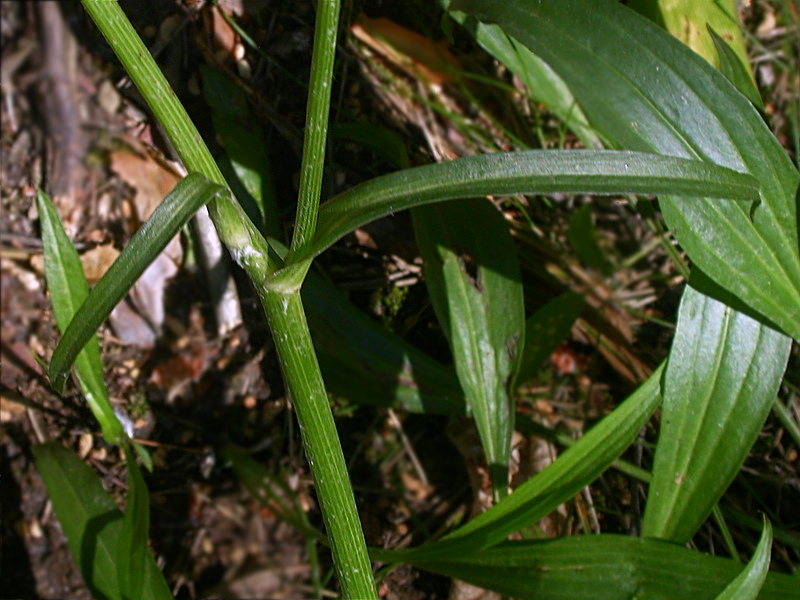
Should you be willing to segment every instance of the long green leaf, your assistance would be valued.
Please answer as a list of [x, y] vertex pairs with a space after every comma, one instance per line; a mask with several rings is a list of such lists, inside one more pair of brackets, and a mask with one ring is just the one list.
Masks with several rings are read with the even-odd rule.
[[510, 393], [519, 363], [525, 323], [523, 292], [516, 248], [502, 214], [485, 198], [440, 203], [416, 208], [412, 212], [415, 233], [422, 257], [426, 284], [437, 316], [451, 347], [458, 377], [474, 417], [488, 465], [497, 501], [507, 495], [509, 462], [514, 411]]
[[392, 562], [409, 560], [410, 555], [419, 560], [433, 560], [459, 553], [477, 552], [498, 543], [511, 534], [540, 519], [594, 480], [632, 443], [641, 428], [654, 412], [660, 401], [660, 380], [663, 370], [663, 364], [628, 398], [546, 468], [520, 486], [500, 502], [451, 533], [440, 541], [411, 550], [393, 552], [388, 550], [381, 560]]
[[750, 207], [708, 199], [686, 202], [669, 197], [660, 197], [661, 208], [669, 226], [696, 266], [719, 284], [790, 335], [800, 339], [800, 259], [798, 243], [796, 197], [800, 175], [752, 106], [718, 71], [671, 36], [626, 7], [610, 0], [576, 0], [496, 3], [490, 0], [455, 0], [451, 6], [496, 23], [546, 61], [566, 81], [593, 126], [617, 147], [705, 160], [756, 176], [761, 185], [760, 204]]
[[[628, 600], [638, 598], [653, 600], [713, 600], [738, 573], [742, 566], [732, 560], [711, 556], [676, 545], [661, 541], [611, 534], [574, 536], [544, 541], [525, 541], [505, 542], [492, 548], [475, 552], [452, 553], [434, 558], [421, 558], [410, 552], [403, 558], [422, 568], [444, 574], [512, 597], [540, 600]], [[797, 577], [769, 572], [759, 596], [760, 600], [787, 600], [798, 597]], [[393, 563], [395, 556], [388, 551], [373, 550], [373, 558]]]
[[[93, 470], [72, 452], [54, 441], [34, 446], [32, 450], [37, 469], [42, 476], [54, 509], [66, 537], [70, 549], [93, 596], [98, 600], [122, 600], [117, 574], [120, 567], [117, 550], [122, 530], [123, 516]], [[166, 600], [172, 597], [154, 560], [148, 551], [145, 564], [144, 581], [140, 598], [144, 600]]]
[[129, 490], [128, 488], [127, 504], [117, 545], [117, 560], [116, 569], [119, 586], [123, 600], [136, 600], [142, 597], [146, 586], [153, 588], [148, 592], [164, 599], [172, 597], [163, 576], [153, 577], [150, 571], [150, 564], [153, 560], [149, 550], [149, 496], [146, 484], [130, 447], [126, 445], [124, 449], [128, 474]]
[[680, 306], [676, 333], [665, 376], [661, 429], [643, 524], [643, 534], [685, 544], [701, 525], [737, 473], [772, 407], [789, 355], [791, 339], [687, 286]]
[[320, 206], [319, 222], [314, 243], [304, 258], [316, 256], [346, 234], [367, 223], [401, 210], [445, 200], [507, 194], [592, 193], [600, 194], [627, 193], [653, 194], [676, 193], [691, 196], [713, 195], [722, 198], [753, 200], [758, 197], [756, 181], [750, 176], [706, 162], [638, 152], [599, 150], [534, 150], [464, 157], [447, 162], [422, 166], [385, 175], [359, 185]]
[[122, 300], [137, 279], [180, 229], [201, 206], [227, 192], [225, 188], [211, 182], [200, 174], [194, 173], [181, 180], [136, 233], [121, 254], [91, 291], [78, 309], [54, 352], [49, 369], [51, 384], [56, 391], [61, 391], [70, 368], [77, 355], [117, 304]]
[[526, 47], [507, 35], [500, 27], [479, 22], [473, 17], [454, 11], [453, 18], [471, 32], [479, 44], [491, 55], [502, 63], [524, 83], [533, 100], [543, 104], [555, 115], [589, 148], [598, 148], [602, 146], [597, 134], [589, 124], [569, 89], [557, 74], [543, 61]]
[[[67, 329], [80, 305], [84, 302], [89, 292], [81, 261], [72, 243], [67, 236], [55, 207], [47, 195], [39, 190], [38, 201], [45, 266], [45, 275], [57, 325], [62, 333]], [[101, 427], [103, 436], [108, 442], [116, 444], [125, 438], [125, 433], [109, 401], [100, 354], [100, 347], [96, 335], [91, 335], [76, 359], [76, 377], [91, 410]]]
[[772, 527], [769, 521], [765, 516], [763, 533], [753, 556], [741, 573], [734, 579], [715, 600], [754, 600], [759, 597], [760, 592], [768, 575], [771, 557], [772, 533]]

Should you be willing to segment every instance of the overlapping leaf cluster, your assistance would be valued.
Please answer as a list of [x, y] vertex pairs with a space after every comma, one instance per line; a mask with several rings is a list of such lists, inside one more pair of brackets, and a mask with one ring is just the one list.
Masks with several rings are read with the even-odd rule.
[[[743, 573], [733, 561], [704, 556], [672, 544], [686, 542], [704, 521], [740, 467], [773, 403], [785, 369], [792, 338], [800, 339], [800, 260], [797, 224], [798, 173], [751, 103], [716, 69], [649, 21], [611, 0], [515, 1], [457, 0], [450, 7], [456, 18], [497, 58], [526, 76], [560, 77], [547, 98], [575, 119], [576, 133], [591, 147], [603, 142], [609, 149], [531, 151], [477, 156], [400, 171], [368, 181], [320, 205], [319, 192], [328, 106], [316, 95], [310, 111], [296, 234], [289, 249], [264, 234], [279, 231], [273, 202], [255, 197], [264, 219], [248, 220], [178, 102], [164, 100], [163, 77], [134, 48], [144, 48], [109, 3], [84, 2], [152, 106], [191, 172], [122, 253], [117, 267], [88, 295], [77, 274], [63, 274], [75, 265], [52, 210], [42, 203], [50, 250], [48, 280], [54, 300], [70, 307], [56, 312], [65, 333], [50, 366], [51, 381], [59, 387], [76, 357], [79, 381], [98, 377], [94, 331], [156, 253], [198, 206], [207, 203], [224, 242], [257, 286], [301, 423], [343, 592], [348, 597], [375, 596], [364, 543], [306, 319], [308, 313], [323, 367], [329, 366], [335, 385], [347, 387], [347, 379], [335, 380], [337, 369], [367, 364], [366, 374], [394, 377], [395, 384], [375, 383], [365, 389], [389, 394], [410, 411], [468, 413], [475, 418], [495, 486], [495, 506], [435, 543], [402, 551], [372, 550], [373, 560], [412, 563], [515, 596], [537, 598], [682, 597], [789, 597], [793, 581], [767, 572], [771, 531], [767, 523], [755, 557]], [[514, 417], [513, 396], [518, 375], [533, 363], [543, 315], [526, 320], [515, 246], [500, 214], [484, 195], [557, 193], [657, 193], [665, 221], [692, 261], [692, 276], [681, 301], [676, 335], [668, 361], [600, 423], [539, 474], [509, 494], [507, 472]], [[403, 209], [414, 209], [414, 223], [433, 305], [454, 355], [454, 374], [403, 342], [391, 341], [344, 302], [328, 302], [326, 284], [306, 275], [313, 258], [360, 225]], [[534, 542], [508, 542], [506, 537], [543, 517], [600, 475], [626, 449], [660, 404], [662, 420], [641, 540], [608, 535]], [[128, 448], [132, 490], [124, 521], [104, 499], [103, 512], [80, 519], [67, 535], [93, 591], [106, 597], [162, 597], [146, 546], [146, 489]], [[321, 2], [310, 95], [330, 88], [338, 2]], [[92, 479], [55, 445], [37, 450], [38, 462], [55, 497], [65, 469]], [[108, 440], [129, 446], [107, 402], [86, 386], [88, 398]], [[96, 540], [106, 550], [87, 559], [78, 542], [103, 514], [110, 520]], [[83, 505], [69, 485], [55, 506], [63, 522]], [[120, 582], [118, 591], [99, 576], [107, 563], [114, 563]], [[335, 339], [350, 344], [338, 355], [325, 349]], [[233, 172], [246, 174], [232, 153]], [[256, 197], [264, 191], [245, 185]]]

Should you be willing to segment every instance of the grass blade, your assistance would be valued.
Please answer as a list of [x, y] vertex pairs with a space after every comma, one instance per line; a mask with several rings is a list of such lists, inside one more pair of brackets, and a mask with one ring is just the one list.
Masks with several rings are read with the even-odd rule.
[[800, 257], [798, 243], [796, 196], [800, 175], [752, 105], [719, 72], [677, 40], [631, 10], [611, 0], [566, 0], [559, 2], [494, 2], [487, 0], [455, 0], [451, 7], [469, 12], [486, 21], [494, 22], [546, 61], [566, 81], [593, 126], [616, 147], [701, 159], [754, 175], [761, 184], [760, 204], [749, 206], [715, 201], [716, 195], [686, 203], [670, 197], [659, 198], [665, 220], [693, 262], [712, 279], [790, 335], [800, 339]]
[[681, 302], [676, 333], [665, 376], [661, 427], [643, 525], [643, 535], [683, 543], [687, 542], [703, 522], [737, 473], [771, 409], [788, 359], [791, 342], [789, 338], [687, 286]]
[[[124, 517], [94, 471], [71, 451], [54, 441], [31, 447], [36, 466], [44, 481], [54, 509], [66, 537], [70, 549], [93, 596], [98, 600], [122, 600], [117, 572], [121, 567], [117, 550], [122, 531]], [[166, 600], [172, 597], [154, 560], [148, 551], [144, 569], [144, 582], [141, 593], [137, 598], [144, 600]]]
[[[423, 559], [410, 555], [408, 560], [419, 567], [447, 575], [512, 597], [540, 600], [628, 600], [632, 598], [646, 598], [650, 600], [713, 600], [738, 573], [742, 566], [732, 560], [707, 555], [662, 541], [611, 534], [574, 536], [544, 541], [524, 541], [506, 542], [489, 549], [471, 553], [454, 553], [434, 559]], [[758, 597], [762, 600], [786, 600], [797, 597], [797, 577], [769, 572]], [[377, 550], [372, 553], [377, 560], [392, 560], [389, 552]]]
[[412, 214], [417, 241], [421, 252], [426, 283], [436, 314], [450, 344], [458, 377], [475, 421], [489, 468], [496, 502], [508, 494], [508, 469], [514, 413], [513, 402], [510, 394], [519, 363], [525, 323], [523, 292], [515, 245], [502, 214], [486, 199], [474, 199], [448, 202], [416, 208]]
[[221, 186], [211, 182], [201, 175], [194, 173], [181, 180], [136, 233], [121, 254], [91, 291], [78, 309], [54, 352], [49, 369], [51, 384], [58, 392], [62, 390], [68, 372], [77, 355], [117, 304], [121, 301], [141, 274], [180, 229], [199, 208], [227, 190]]
[[600, 150], [534, 150], [464, 157], [447, 162], [422, 166], [393, 173], [363, 183], [321, 205], [316, 236], [310, 249], [298, 261], [316, 256], [344, 235], [369, 222], [401, 210], [445, 200], [507, 194], [594, 193], [598, 194], [627, 193], [653, 194], [674, 193], [690, 196], [707, 196], [754, 201], [758, 196], [758, 184], [751, 176], [706, 162], [637, 152]]
[[754, 600], [758, 598], [768, 574], [771, 557], [772, 533], [772, 527], [768, 519], [764, 516], [764, 529], [759, 543], [753, 556], [744, 569], [715, 600]]
[[[62, 333], [67, 329], [80, 305], [84, 302], [89, 292], [81, 261], [72, 243], [67, 236], [55, 207], [47, 195], [39, 190], [38, 201], [45, 266], [45, 275], [56, 322]], [[111, 443], [119, 443], [125, 438], [125, 433], [109, 401], [101, 359], [99, 342], [93, 331], [75, 360], [77, 380], [91, 410], [101, 427], [104, 438]]]

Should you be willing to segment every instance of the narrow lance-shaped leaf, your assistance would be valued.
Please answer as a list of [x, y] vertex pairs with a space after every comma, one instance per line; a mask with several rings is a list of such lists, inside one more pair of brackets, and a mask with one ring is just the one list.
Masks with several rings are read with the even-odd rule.
[[593, 193], [597, 194], [630, 193], [650, 194], [675, 193], [690, 196], [713, 195], [717, 197], [752, 201], [758, 197], [758, 183], [749, 175], [706, 162], [638, 152], [599, 150], [534, 150], [465, 157], [446, 162], [407, 169], [376, 178], [355, 187], [323, 204], [320, 208], [319, 219], [315, 240], [311, 247], [298, 261], [316, 256], [344, 235], [369, 222], [409, 208], [451, 199], [480, 197], [488, 195], [568, 193]]
[[[149, 496], [146, 484], [130, 447], [123, 445], [128, 473], [128, 491], [126, 508], [116, 550], [117, 559], [116, 570], [119, 586], [123, 600], [134, 600], [142, 597], [144, 588], [147, 583], [148, 564], [153, 560], [149, 550]], [[164, 585], [164, 591], [167, 597], [171, 596], [162, 577], [159, 582]]]
[[[410, 556], [407, 561], [421, 568], [450, 576], [511, 597], [535, 600], [629, 600], [637, 598], [652, 600], [713, 600], [741, 570], [741, 565], [732, 560], [705, 554], [663, 541], [612, 534], [570, 536], [544, 541], [511, 541], [476, 552], [456, 552], [435, 557]], [[797, 577], [779, 573], [767, 573], [758, 599], [763, 600], [787, 600], [797, 597]], [[372, 553], [374, 559], [392, 562], [394, 557], [391, 551], [375, 549]]]
[[[71, 241], [66, 234], [57, 211], [51, 200], [39, 190], [38, 201], [45, 266], [45, 275], [56, 321], [61, 332], [65, 331], [88, 294], [88, 285], [80, 259]], [[76, 358], [76, 377], [92, 413], [100, 425], [105, 439], [111, 443], [119, 443], [126, 435], [109, 401], [100, 354], [100, 347], [96, 336], [90, 335], [85, 346]]]
[[505, 496], [508, 489], [508, 467], [513, 426], [514, 407], [510, 393], [519, 363], [524, 336], [525, 317], [522, 283], [514, 244], [504, 218], [487, 199], [473, 199], [448, 202], [420, 207], [412, 211], [415, 233], [422, 257], [426, 284], [438, 319], [450, 344], [459, 380], [476, 423], [489, 468], [496, 501]]
[[687, 287], [681, 302], [676, 332], [665, 377], [661, 427], [643, 525], [643, 535], [686, 543], [700, 526], [737, 473], [772, 407], [789, 355], [792, 340], [755, 320]]
[[544, 59], [566, 82], [592, 125], [613, 145], [627, 149], [701, 159], [754, 175], [761, 185], [760, 203], [748, 206], [717, 201], [715, 193], [691, 203], [661, 195], [660, 205], [668, 225], [695, 264], [717, 283], [792, 336], [800, 339], [800, 257], [798, 250], [796, 194], [800, 175], [752, 105], [712, 66], [667, 33], [621, 4], [608, 0], [576, 0], [498, 3], [487, 0], [455, 0], [451, 6], [502, 26], [504, 30]]
[[632, 442], [642, 427], [652, 415], [660, 401], [660, 379], [664, 370], [662, 364], [635, 392], [546, 468], [514, 490], [511, 494], [485, 512], [479, 515], [441, 540], [415, 549], [398, 551], [386, 551], [381, 559], [390, 562], [417, 560], [433, 560], [459, 553], [475, 553], [504, 540], [509, 535], [533, 523], [573, 496], [600, 475]]
[[772, 533], [772, 526], [768, 519], [764, 516], [764, 527], [760, 541], [752, 558], [741, 572], [725, 589], [715, 600], [754, 600], [758, 598], [768, 575], [771, 557]]
[[212, 183], [201, 175], [194, 173], [181, 180], [136, 233], [121, 254], [90, 292], [70, 323], [53, 355], [49, 370], [51, 385], [58, 391], [62, 390], [69, 369], [80, 351], [117, 304], [122, 300], [134, 283], [147, 267], [188, 220], [201, 206], [227, 192], [223, 186]]
[[589, 124], [568, 88], [558, 75], [543, 61], [526, 47], [510, 37], [498, 26], [479, 22], [473, 17], [454, 11], [453, 18], [471, 32], [479, 44], [491, 55], [498, 60], [521, 80], [527, 88], [533, 100], [544, 105], [556, 116], [589, 148], [598, 148], [602, 146], [597, 134]]
[[[32, 451], [36, 466], [43, 479], [71, 552], [92, 595], [98, 600], [122, 600], [117, 572], [121, 567], [117, 550], [124, 517], [94, 471], [73, 452], [55, 442], [49, 442], [44, 444], [33, 446]], [[139, 597], [143, 600], [168, 600], [172, 599], [163, 577], [152, 556], [147, 552], [143, 586]]]

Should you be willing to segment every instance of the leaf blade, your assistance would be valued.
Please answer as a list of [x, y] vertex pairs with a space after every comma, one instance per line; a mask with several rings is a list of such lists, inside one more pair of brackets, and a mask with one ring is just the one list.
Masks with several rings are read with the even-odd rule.
[[[492, 548], [472, 553], [456, 553], [431, 559], [409, 556], [408, 560], [419, 567], [463, 580], [478, 586], [494, 590], [512, 597], [540, 600], [625, 600], [632, 598], [646, 598], [656, 600], [684, 600], [713, 599], [740, 570], [742, 566], [732, 560], [711, 556], [663, 541], [612, 534], [601, 534], [558, 538], [544, 541], [521, 541], [505, 542]], [[796, 577], [778, 573], [769, 573], [759, 596], [760, 600], [783, 600], [796, 596]], [[394, 554], [390, 551], [372, 550], [375, 560], [394, 561]]]
[[480, 514], [439, 541], [407, 551], [398, 551], [396, 560], [407, 560], [411, 557], [428, 560], [459, 553], [471, 553], [480, 551], [506, 539], [508, 535], [534, 522], [574, 495], [601, 474], [633, 441], [641, 428], [651, 416], [660, 402], [660, 381], [664, 368], [662, 363], [646, 381], [623, 402], [545, 469], [521, 485], [511, 494], [485, 512]]
[[314, 242], [308, 253], [298, 259], [298, 263], [317, 255], [343, 236], [360, 226], [398, 211], [430, 203], [461, 198], [472, 198], [486, 195], [568, 193], [633, 193], [654, 194], [672, 192], [701, 196], [715, 190], [717, 196], [743, 200], [757, 199], [758, 183], [748, 175], [705, 162], [641, 152], [598, 150], [533, 150], [463, 157], [452, 161], [417, 167], [385, 175], [361, 184], [325, 203], [320, 208], [318, 228]]
[[701, 525], [739, 470], [770, 411], [789, 357], [791, 339], [687, 286], [680, 306], [676, 333], [665, 376], [661, 429], [643, 523], [643, 535], [685, 543]]
[[[55, 318], [60, 331], [64, 332], [88, 294], [88, 286], [79, 256], [65, 232], [56, 208], [48, 196], [39, 190], [37, 200], [40, 218], [46, 278]], [[90, 409], [101, 427], [104, 438], [111, 443], [119, 443], [126, 435], [109, 401], [97, 337], [92, 334], [76, 359], [76, 377]]]
[[455, 0], [452, 7], [470, 12], [485, 20], [499, 23], [506, 31], [544, 59], [566, 81], [593, 126], [617, 147], [702, 159], [752, 174], [761, 183], [761, 203], [754, 207], [752, 218], [746, 207], [722, 204], [709, 198], [688, 203], [666, 196], [660, 197], [661, 209], [669, 226], [694, 263], [722, 287], [729, 290], [795, 338], [800, 338], [800, 257], [798, 245], [796, 196], [800, 175], [750, 103], [713, 67], [658, 27], [623, 6], [610, 1], [566, 0], [562, 2], [525, 3], [517, 2], [495, 3], [484, 0]]
[[723, 591], [715, 600], [754, 600], [759, 597], [760, 592], [768, 575], [771, 557], [772, 527], [765, 515], [763, 532], [755, 551], [751, 559], [742, 571]]
[[516, 249], [504, 218], [490, 202], [484, 199], [445, 202], [416, 208], [412, 212], [415, 233], [422, 257], [425, 280], [436, 314], [451, 347], [458, 377], [475, 421], [489, 468], [496, 501], [508, 494], [508, 467], [514, 418], [513, 402], [510, 392], [519, 365], [525, 325], [523, 291]]
[[[123, 515], [92, 469], [73, 452], [56, 442], [32, 446], [32, 452], [37, 469], [42, 477], [73, 556], [89, 589], [97, 600], [122, 600], [117, 574], [119, 570], [117, 549], [122, 529]], [[147, 552], [142, 592], [139, 597], [143, 600], [167, 600], [172, 598], [152, 555]]]
[[121, 254], [90, 292], [75, 314], [54, 352], [49, 369], [51, 384], [56, 391], [61, 391], [72, 363], [86, 343], [154, 258], [197, 210], [226, 191], [224, 187], [213, 183], [198, 173], [192, 173], [180, 181], [133, 237]]

